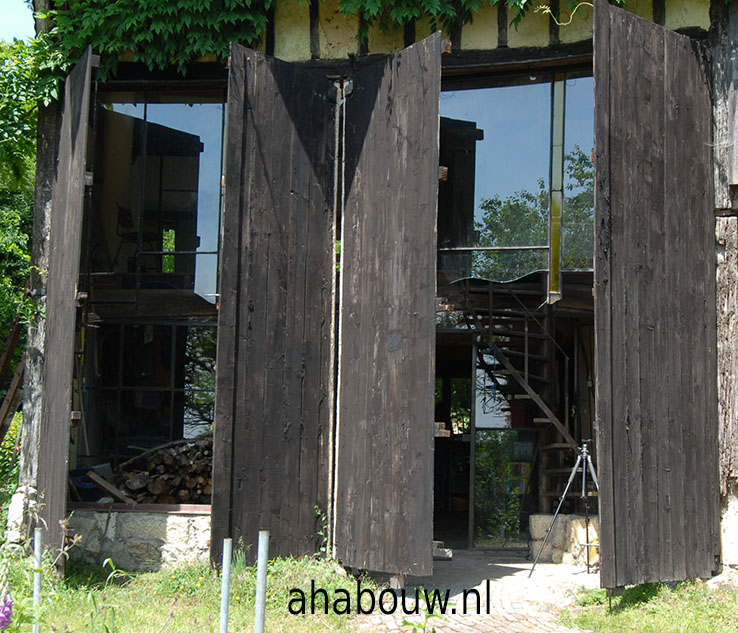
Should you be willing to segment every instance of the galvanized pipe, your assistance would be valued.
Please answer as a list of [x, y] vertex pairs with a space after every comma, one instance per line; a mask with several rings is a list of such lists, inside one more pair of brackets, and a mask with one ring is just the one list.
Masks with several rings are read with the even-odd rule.
[[264, 530], [260, 530], [258, 540], [257, 567], [256, 601], [255, 608], [254, 633], [264, 633], [265, 617], [266, 587], [267, 585], [267, 569], [269, 536], [269, 532]]
[[42, 582], [42, 561], [43, 539], [43, 529], [37, 526], [34, 530], [34, 564], [33, 587], [33, 603], [34, 621], [32, 629], [33, 633], [39, 633], [40, 629], [40, 624], [38, 618], [38, 608], [40, 603], [40, 599]]
[[231, 573], [232, 545], [232, 538], [225, 538], [223, 544], [222, 570], [221, 591], [220, 622], [219, 633], [227, 633], [228, 624], [229, 606], [230, 579]]

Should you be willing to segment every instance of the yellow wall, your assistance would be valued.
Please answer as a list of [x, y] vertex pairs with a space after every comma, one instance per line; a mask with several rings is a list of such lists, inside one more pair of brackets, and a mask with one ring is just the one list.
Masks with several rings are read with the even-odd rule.
[[708, 30], [710, 24], [709, 11], [709, 0], [666, 0], [665, 27], [672, 29], [688, 26], [698, 26]]
[[309, 2], [300, 2], [300, 0], [278, 0], [275, 7], [275, 57], [288, 61], [293, 61], [310, 59], [311, 54], [310, 47], [309, 12]]
[[[357, 37], [359, 25], [359, 19], [355, 16], [345, 16], [338, 11], [339, 0], [312, 0], [319, 2], [320, 27], [320, 57], [327, 59], [339, 59], [358, 54], [358, 41]], [[309, 20], [302, 28], [309, 30]]]
[[[310, 60], [309, 4], [307, 0], [276, 0], [275, 23], [275, 55], [287, 61]], [[357, 16], [344, 16], [338, 9], [339, 0], [313, 0], [319, 3], [319, 55], [321, 59], [344, 59], [359, 52], [358, 35], [359, 21]], [[490, 50], [498, 47], [497, 7], [486, 6], [474, 15], [473, 21], [463, 27], [461, 37], [461, 50]], [[509, 23], [507, 31], [509, 48], [524, 47], [546, 47], [549, 43], [549, 16], [531, 10], [516, 28]], [[666, 27], [673, 29], [688, 27], [709, 28], [709, 0], [667, 0], [666, 5]], [[592, 7], [582, 6], [570, 25], [559, 27], [559, 38], [562, 43], [571, 43], [590, 39], [592, 32]], [[402, 28], [383, 34], [376, 24], [369, 29], [368, 54], [386, 54], [400, 50], [405, 43]], [[649, 20], [653, 18], [653, 0], [627, 0], [626, 9]], [[427, 17], [416, 22], [416, 39], [420, 40], [429, 35], [433, 30]], [[566, 20], [569, 14], [566, 6], [562, 11], [561, 19]], [[508, 10], [508, 21], [512, 20], [515, 12]]]
[[497, 47], [498, 41], [498, 12], [497, 7], [485, 6], [476, 13], [472, 22], [465, 25], [462, 29], [462, 49], [491, 49]]

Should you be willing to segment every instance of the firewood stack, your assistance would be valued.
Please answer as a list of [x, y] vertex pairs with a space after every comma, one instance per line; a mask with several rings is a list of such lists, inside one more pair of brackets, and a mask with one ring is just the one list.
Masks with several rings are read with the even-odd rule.
[[212, 436], [197, 439], [174, 441], [148, 451], [120, 465], [116, 473], [116, 484], [129, 496], [138, 503], [175, 504], [210, 504], [212, 488]]

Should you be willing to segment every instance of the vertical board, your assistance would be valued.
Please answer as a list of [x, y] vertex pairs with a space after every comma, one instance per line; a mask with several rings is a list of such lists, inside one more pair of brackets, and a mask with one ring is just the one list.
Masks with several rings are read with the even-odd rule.
[[331, 341], [335, 260], [333, 205], [333, 105], [328, 98], [330, 84], [326, 79], [234, 44], [232, 48], [227, 109], [225, 194], [221, 258], [214, 443], [212, 529], [212, 558], [219, 564], [223, 537], [229, 536], [246, 549], [248, 558], [255, 558], [258, 529], [271, 531], [271, 556], [308, 554], [318, 550], [321, 518], [315, 510], [327, 511], [329, 457], [327, 451], [332, 402], [331, 391], [332, 360]]
[[346, 106], [346, 137], [345, 203], [342, 226], [337, 425], [335, 554], [347, 566], [393, 573], [421, 575], [431, 573], [433, 454], [436, 219], [437, 194], [441, 42], [439, 33], [357, 73]]
[[710, 576], [720, 565], [719, 522], [715, 256], [711, 105], [708, 74], [696, 42], [598, 0], [595, 12], [595, 101], [596, 189], [595, 292], [598, 460], [600, 473], [601, 551], [601, 584], [610, 588], [641, 583]]
[[56, 167], [52, 189], [46, 306], [46, 333], [41, 387], [43, 394], [40, 416], [40, 448], [38, 456], [37, 486], [42, 499], [41, 516], [48, 531], [44, 542], [55, 552], [62, 544], [60, 522], [66, 515], [72, 375], [75, 333], [77, 283], [79, 270], [91, 79], [91, 51], [89, 47], [65, 81], [57, 147]]

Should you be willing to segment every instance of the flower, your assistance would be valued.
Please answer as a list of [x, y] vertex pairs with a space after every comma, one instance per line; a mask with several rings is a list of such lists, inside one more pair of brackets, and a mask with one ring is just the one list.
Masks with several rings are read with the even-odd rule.
[[2, 590], [0, 593], [0, 630], [5, 631], [10, 624], [12, 615], [13, 600], [8, 590], [7, 586], [3, 586]]

